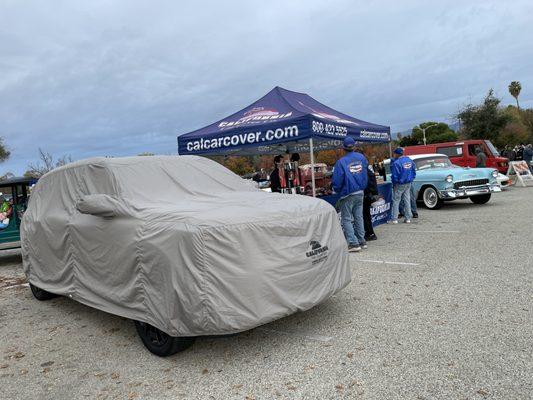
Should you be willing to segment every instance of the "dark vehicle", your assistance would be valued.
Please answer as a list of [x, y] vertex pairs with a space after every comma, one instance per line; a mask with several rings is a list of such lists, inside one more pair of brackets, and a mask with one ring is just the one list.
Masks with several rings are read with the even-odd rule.
[[26, 210], [30, 189], [37, 181], [38, 179], [26, 177], [16, 177], [0, 181], [0, 238], [0, 250], [18, 248], [21, 246], [20, 239], [20, 227], [22, 216]]

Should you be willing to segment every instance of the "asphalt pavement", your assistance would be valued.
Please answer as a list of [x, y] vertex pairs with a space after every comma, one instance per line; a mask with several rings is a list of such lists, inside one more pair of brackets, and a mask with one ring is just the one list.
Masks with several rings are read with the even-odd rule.
[[187, 351], [168, 358], [153, 357], [142, 345], [131, 321], [95, 310], [65, 298], [42, 302], [34, 300], [24, 281], [19, 251], [0, 251], [0, 399], [7, 399], [414, 399], [533, 399], [533, 188], [513, 188], [494, 196], [487, 205], [476, 205], [467, 200], [448, 203], [439, 211], [420, 210], [420, 218], [410, 225], [404, 224], [380, 226], [375, 230], [380, 240], [369, 243], [368, 250], [350, 256], [354, 280], [348, 287], [319, 306], [233, 337], [200, 339]]

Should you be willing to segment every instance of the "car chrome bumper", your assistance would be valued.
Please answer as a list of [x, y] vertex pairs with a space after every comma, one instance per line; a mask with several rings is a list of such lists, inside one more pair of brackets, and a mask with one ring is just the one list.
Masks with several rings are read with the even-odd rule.
[[471, 187], [467, 187], [456, 189], [449, 189], [440, 191], [441, 197], [445, 199], [452, 199], [487, 194], [494, 192], [501, 192], [502, 190], [499, 184], [492, 184], [490, 185], [486, 185]]

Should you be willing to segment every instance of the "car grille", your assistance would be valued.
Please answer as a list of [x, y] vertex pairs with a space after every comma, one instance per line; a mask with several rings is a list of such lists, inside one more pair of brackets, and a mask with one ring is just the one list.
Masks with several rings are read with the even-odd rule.
[[476, 179], [474, 180], [462, 181], [454, 183], [454, 189], [459, 189], [462, 187], [467, 187], [484, 185], [489, 183], [489, 179]]

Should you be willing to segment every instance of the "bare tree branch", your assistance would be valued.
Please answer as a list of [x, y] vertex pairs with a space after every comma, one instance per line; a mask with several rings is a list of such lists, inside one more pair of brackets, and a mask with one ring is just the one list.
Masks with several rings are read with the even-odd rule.
[[64, 155], [59, 158], [55, 162], [52, 154], [47, 152], [40, 148], [39, 149], [39, 160], [35, 163], [28, 163], [28, 169], [25, 174], [27, 176], [32, 176], [38, 178], [55, 168], [65, 165], [73, 161], [72, 157], [69, 155]]

